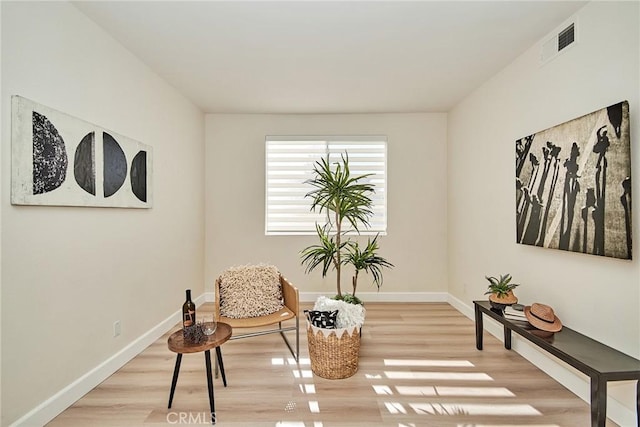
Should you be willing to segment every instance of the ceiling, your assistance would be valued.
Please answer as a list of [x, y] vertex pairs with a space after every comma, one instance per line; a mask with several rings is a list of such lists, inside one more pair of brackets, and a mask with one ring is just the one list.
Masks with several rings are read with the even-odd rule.
[[109, 33], [159, 75], [204, 111], [210, 113], [364, 113], [387, 112], [446, 112], [472, 91], [560, 25], [586, 3], [575, 1], [286, 1], [78, 1], [75, 6]]

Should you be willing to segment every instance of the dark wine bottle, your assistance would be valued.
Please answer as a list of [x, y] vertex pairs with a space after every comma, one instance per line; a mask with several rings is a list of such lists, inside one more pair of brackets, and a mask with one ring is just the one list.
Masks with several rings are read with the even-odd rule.
[[195, 305], [191, 299], [191, 290], [187, 288], [186, 293], [186, 300], [182, 307], [183, 327], [184, 328], [195, 325], [196, 321], [196, 309]]

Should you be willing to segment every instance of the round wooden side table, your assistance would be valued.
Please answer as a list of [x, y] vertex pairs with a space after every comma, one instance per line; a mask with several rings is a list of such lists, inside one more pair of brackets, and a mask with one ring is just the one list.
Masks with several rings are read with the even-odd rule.
[[172, 402], [177, 381], [182, 357], [182, 354], [204, 352], [211, 417], [212, 424], [216, 423], [214, 396], [214, 392], [211, 365], [210, 350], [215, 347], [218, 363], [225, 388], [227, 384], [220, 346], [231, 338], [232, 332], [231, 326], [225, 323], [218, 323], [216, 330], [212, 335], [208, 336], [206, 341], [196, 344], [185, 342], [182, 329], [175, 332], [168, 338], [168, 349], [178, 354], [176, 360], [168, 404], [168, 408], [171, 408]]

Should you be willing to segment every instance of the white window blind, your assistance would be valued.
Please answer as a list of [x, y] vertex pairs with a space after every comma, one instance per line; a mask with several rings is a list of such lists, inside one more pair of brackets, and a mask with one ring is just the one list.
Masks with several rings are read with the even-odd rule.
[[[377, 136], [359, 137], [338, 137], [266, 136], [266, 201], [265, 230], [266, 234], [316, 234], [316, 222], [323, 226], [327, 221], [326, 213], [311, 212], [311, 198], [304, 196], [314, 188], [304, 181], [314, 178], [313, 173], [315, 162], [328, 157], [331, 165], [341, 160], [341, 155], [348, 154], [350, 173], [353, 177], [368, 174], [374, 174], [362, 180], [374, 185], [375, 193], [371, 194], [373, 215], [369, 220], [370, 227], [359, 226], [361, 234], [378, 233], [385, 234], [387, 223], [386, 201], [387, 187], [386, 166], [387, 160], [386, 137]], [[350, 224], [343, 224], [345, 230]]]

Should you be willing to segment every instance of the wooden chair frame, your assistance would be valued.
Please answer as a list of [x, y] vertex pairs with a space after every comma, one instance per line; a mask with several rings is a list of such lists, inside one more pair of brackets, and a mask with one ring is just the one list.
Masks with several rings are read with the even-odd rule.
[[[232, 318], [220, 316], [220, 277], [216, 278], [215, 287], [214, 314], [217, 321], [229, 324], [233, 328], [231, 340], [259, 336], [274, 333], [280, 333], [285, 343], [296, 361], [297, 363], [299, 356], [299, 294], [298, 289], [294, 286], [284, 277], [280, 274], [279, 278], [284, 302], [284, 307], [280, 310], [274, 313], [268, 315], [248, 318]], [[243, 333], [237, 333], [238, 329], [247, 328], [260, 328], [277, 324], [278, 327], [269, 329]], [[288, 331], [295, 331], [296, 336], [295, 353], [285, 334]], [[295, 319], [295, 326], [291, 326], [283, 327], [281, 323], [285, 321]]]

